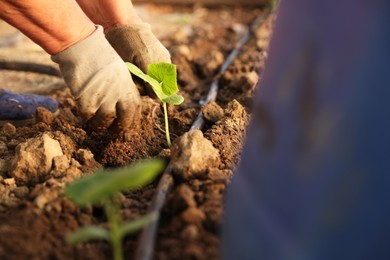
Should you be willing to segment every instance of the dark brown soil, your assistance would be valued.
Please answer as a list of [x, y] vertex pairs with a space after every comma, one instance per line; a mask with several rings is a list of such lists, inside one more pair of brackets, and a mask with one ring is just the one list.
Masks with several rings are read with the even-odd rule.
[[[78, 177], [102, 167], [118, 167], [146, 158], [167, 156], [162, 153], [167, 148], [161, 107], [157, 101], [145, 96], [141, 129], [126, 138], [113, 136], [110, 132], [96, 132], [84, 128], [77, 116], [75, 103], [67, 89], [57, 89], [53, 95], [60, 103], [60, 114], [54, 118], [46, 111], [39, 111], [37, 122], [27, 126], [3, 125], [0, 137], [0, 259], [107, 259], [111, 257], [110, 246], [102, 241], [70, 247], [64, 243], [64, 236], [78, 227], [90, 224], [104, 225], [106, 220], [100, 207], [78, 209], [62, 194], [64, 185]], [[181, 178], [175, 177], [175, 185], [164, 207], [160, 222], [154, 259], [219, 259], [219, 239], [224, 191], [240, 158], [241, 147], [250, 115], [251, 99], [256, 83], [260, 77], [267, 51], [272, 22], [272, 17], [257, 30], [255, 35], [220, 80], [220, 90], [216, 102], [203, 109], [206, 119], [203, 134], [219, 152], [219, 161], [206, 167], [202, 174]], [[174, 140], [188, 131], [201, 109], [199, 102], [205, 97], [211, 81], [227, 56], [241, 36], [243, 30], [257, 15], [261, 15], [261, 10], [231, 7], [215, 9], [197, 9], [203, 19], [197, 19], [163, 40], [172, 55], [172, 62], [177, 64], [180, 89], [186, 101], [181, 106], [169, 108], [171, 136]], [[155, 191], [155, 183], [137, 192], [125, 193], [121, 196], [122, 214], [125, 220], [133, 219], [146, 213]], [[58, 151], [34, 150], [36, 157], [24, 159], [23, 144], [47, 142], [59, 145]], [[131, 259], [137, 244], [138, 233], [126, 238], [124, 247], [126, 259]], [[43, 170], [42, 157], [50, 157], [50, 153], [55, 153], [53, 165], [50, 161], [49, 170]], [[16, 167], [27, 159], [29, 168]], [[32, 161], [39, 162], [35, 169]]]

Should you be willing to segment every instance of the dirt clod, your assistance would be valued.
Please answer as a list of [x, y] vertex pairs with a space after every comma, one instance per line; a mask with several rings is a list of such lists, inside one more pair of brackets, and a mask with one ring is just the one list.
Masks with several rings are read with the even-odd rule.
[[63, 153], [59, 142], [50, 137], [47, 133], [45, 133], [37, 137], [29, 139], [25, 142], [17, 146], [15, 156], [11, 163], [10, 172], [10, 176], [15, 178], [16, 182], [22, 184], [34, 184], [40, 182], [46, 178], [52, 167], [52, 162], [54, 157], [63, 155]]
[[0, 141], [0, 155], [1, 155], [5, 154], [8, 150], [8, 147], [6, 143], [2, 141]]
[[181, 217], [182, 220], [187, 223], [190, 224], [198, 225], [198, 226], [202, 224], [202, 223], [206, 218], [205, 213], [201, 210], [197, 208], [193, 207], [191, 207], [182, 212]]
[[52, 123], [55, 117], [54, 116], [50, 111], [43, 107], [37, 107], [36, 112], [36, 121], [37, 123], [41, 122], [46, 124], [49, 125]]
[[171, 154], [171, 150], [169, 149], [163, 149], [158, 155], [157, 157], [164, 159], [168, 159], [167, 160], [170, 158]]
[[189, 179], [198, 175], [206, 174], [205, 173], [208, 167], [213, 166], [217, 167], [220, 163], [219, 151], [213, 147], [212, 143], [204, 137], [202, 132], [199, 130], [193, 130], [186, 133], [180, 137], [176, 139], [171, 148], [172, 150], [172, 165], [173, 173], [178, 177], [182, 179]]
[[61, 155], [53, 158], [53, 171], [57, 174], [55, 175], [59, 175], [62, 173], [63, 173], [69, 168], [70, 164], [68, 159], [66, 155]]
[[180, 235], [183, 239], [196, 240], [199, 236], [199, 228], [195, 225], [191, 224], [186, 226], [185, 226], [180, 234]]
[[222, 160], [225, 164], [225, 169], [231, 169], [238, 164], [242, 145], [243, 141], [246, 131], [246, 127], [249, 122], [249, 117], [244, 107], [240, 103], [235, 100], [230, 102], [225, 110], [225, 114], [223, 118], [210, 128], [205, 134], [206, 137], [210, 139], [214, 146], [220, 151], [220, 155]]
[[82, 164], [86, 164], [95, 158], [91, 151], [84, 149], [79, 149], [76, 153], [76, 159]]
[[3, 180], [3, 183], [6, 185], [11, 186], [15, 185], [15, 179], [13, 178], [7, 178]]
[[195, 194], [187, 184], [182, 184], [178, 187], [177, 187], [173, 194], [173, 200], [172, 204], [175, 212], [179, 212], [189, 207], [194, 207], [198, 206], [194, 198]]
[[2, 132], [7, 135], [12, 135], [16, 133], [16, 127], [12, 124], [8, 122], [4, 124], [2, 128]]
[[204, 76], [211, 76], [216, 73], [217, 69], [221, 66], [224, 61], [224, 56], [221, 51], [215, 50], [202, 56], [197, 60], [195, 62], [199, 64], [199, 67], [201, 71]]
[[4, 174], [8, 171], [8, 164], [7, 164], [6, 160], [2, 159], [0, 159], [0, 176]]
[[205, 119], [209, 121], [214, 123], [220, 120], [224, 115], [224, 111], [217, 103], [213, 101], [205, 105], [202, 109], [202, 113]]

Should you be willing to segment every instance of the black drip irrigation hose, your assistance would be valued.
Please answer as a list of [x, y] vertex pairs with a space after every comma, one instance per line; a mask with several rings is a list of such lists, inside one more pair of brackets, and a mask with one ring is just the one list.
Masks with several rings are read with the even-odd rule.
[[31, 62], [15, 61], [10, 61], [0, 60], [0, 70], [8, 70], [17, 71], [32, 72], [36, 73], [49, 75], [52, 76], [61, 77], [61, 73], [60, 72], [56, 67], [49, 65], [35, 63]]
[[[165, 203], [167, 195], [171, 190], [174, 185], [174, 180], [172, 176], [172, 171], [171, 164], [168, 165], [161, 177], [157, 187], [155, 196], [148, 211], [150, 213], [156, 212], [157, 218], [147, 226], [143, 230], [140, 236], [138, 246], [135, 253], [135, 260], [151, 260], [153, 257], [153, 252], [156, 239], [157, 229], [161, 210]], [[230, 65], [236, 59], [242, 48], [253, 36], [257, 28], [265, 21], [267, 14], [259, 15], [250, 25], [231, 53], [230, 53], [221, 67], [218, 74], [214, 78], [211, 84], [210, 89], [204, 101], [202, 102], [203, 106], [211, 102], [216, 100], [219, 87], [218, 83], [220, 78]], [[204, 118], [201, 111], [200, 112], [189, 130], [201, 129], [204, 123]]]
[[[48, 75], [52, 76], [61, 77], [61, 74], [58, 68], [50, 65], [41, 64], [33, 62], [18, 61], [10, 60], [0, 60], [0, 70], [22, 71], [27, 72], [31, 72]], [[0, 38], [0, 48], [6, 48], [14, 45], [18, 43], [22, 38], [22, 34], [18, 31], [17, 32], [4, 38]]]

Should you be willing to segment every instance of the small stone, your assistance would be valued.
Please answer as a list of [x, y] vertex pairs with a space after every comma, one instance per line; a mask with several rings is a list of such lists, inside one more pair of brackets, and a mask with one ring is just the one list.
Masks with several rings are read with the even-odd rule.
[[4, 124], [2, 128], [2, 132], [5, 134], [10, 135], [12, 135], [16, 133], [16, 127], [12, 124], [8, 122]]
[[196, 244], [190, 244], [185, 247], [185, 251], [186, 259], [190, 259], [197, 260], [205, 259], [204, 250], [204, 248]]
[[73, 158], [71, 158], [70, 165], [73, 166], [77, 168], [81, 168], [81, 166], [80, 162]]
[[189, 41], [189, 37], [194, 33], [193, 30], [194, 29], [190, 26], [184, 26], [179, 30], [176, 32], [175, 32], [173, 37], [175, 40], [176, 41], [182, 43], [187, 43]]
[[179, 45], [177, 48], [178, 54], [184, 57], [191, 62], [192, 58], [191, 52], [187, 45]]
[[0, 158], [0, 175], [1, 175], [7, 172], [8, 170], [8, 164], [6, 160]]
[[172, 204], [174, 208], [174, 211], [182, 211], [190, 207], [194, 207], [198, 206], [195, 200], [195, 194], [187, 184], [181, 184], [175, 191], [173, 195], [173, 200]]
[[196, 240], [199, 236], [199, 228], [195, 225], [189, 225], [185, 226], [183, 230], [182, 230], [180, 234], [181, 238], [186, 239], [192, 240]]
[[163, 149], [158, 155], [157, 157], [164, 159], [170, 160], [169, 159], [171, 155], [171, 150], [169, 149]]
[[34, 202], [39, 209], [45, 208], [43, 207], [49, 202], [49, 198], [44, 194], [37, 196], [34, 201]]
[[41, 122], [46, 124], [49, 125], [52, 123], [55, 117], [54, 114], [45, 108], [43, 107], [37, 107], [36, 112], [36, 123], [37, 123]]
[[171, 164], [174, 176], [187, 180], [197, 176], [198, 175], [204, 175], [209, 167], [218, 167], [220, 163], [219, 151], [214, 147], [210, 141], [205, 138], [200, 130], [191, 130], [175, 140], [172, 144], [171, 148], [172, 152], [171, 157]]
[[3, 182], [5, 185], [12, 186], [16, 184], [15, 181], [15, 179], [13, 178], [7, 178], [3, 180]]
[[216, 122], [223, 118], [224, 114], [224, 110], [215, 102], [214, 101], [205, 105], [202, 109], [202, 113], [206, 120], [216, 123], [214, 122]]
[[59, 142], [50, 137], [46, 132], [41, 135], [27, 140], [16, 147], [16, 153], [11, 163], [10, 170], [10, 176], [15, 178], [15, 180], [19, 185], [30, 184], [35, 184], [41, 182], [47, 177], [52, 167], [53, 158], [57, 156], [63, 155]]
[[201, 210], [197, 208], [193, 207], [190, 207], [181, 214], [181, 219], [188, 224], [201, 225], [202, 223], [206, 218], [205, 213]]
[[256, 84], [257, 84], [259, 80], [259, 76], [257, 72], [256, 71], [252, 71], [247, 73], [246, 72], [245, 76], [248, 85], [252, 86], [252, 88], [254, 88]]
[[61, 208], [60, 202], [58, 199], [60, 192], [60, 187], [48, 186], [45, 184], [41, 185], [36, 185], [34, 189], [31, 192], [30, 196], [35, 197], [34, 202], [35, 205], [40, 209], [44, 209], [48, 211], [54, 210], [58, 211], [59, 208]]
[[69, 178], [70, 181], [73, 180], [73, 179], [81, 176], [82, 172], [78, 167], [72, 165], [72, 166], [67, 169], [66, 172], [66, 176], [69, 176], [70, 180]]
[[14, 193], [16, 197], [20, 199], [24, 198], [29, 194], [29, 190], [27, 186], [19, 186], [21, 187], [16, 187], [12, 192]]
[[76, 153], [76, 159], [83, 165], [84, 165], [92, 161], [94, 161], [94, 156], [92, 152], [86, 149], [78, 149]]
[[20, 141], [19, 141], [15, 139], [11, 139], [7, 144], [8, 149], [12, 150], [16, 148], [16, 146], [20, 144]]
[[225, 112], [225, 116], [232, 118], [243, 118], [247, 117], [247, 113], [244, 107], [236, 100], [232, 100], [227, 106]]
[[58, 173], [63, 173], [69, 168], [70, 164], [68, 159], [66, 155], [61, 155], [53, 158], [53, 170]]
[[4, 155], [8, 150], [8, 146], [7, 145], [4, 141], [0, 141], [0, 155]]
[[204, 76], [210, 76], [214, 74], [217, 70], [223, 64], [224, 60], [224, 56], [222, 52], [218, 50], [214, 50], [198, 58], [196, 61], [199, 65], [201, 71]]
[[217, 168], [210, 168], [208, 172], [208, 178], [212, 180], [219, 181], [219, 180], [224, 181], [230, 181], [231, 178], [233, 174], [232, 170], [229, 169], [221, 170]]

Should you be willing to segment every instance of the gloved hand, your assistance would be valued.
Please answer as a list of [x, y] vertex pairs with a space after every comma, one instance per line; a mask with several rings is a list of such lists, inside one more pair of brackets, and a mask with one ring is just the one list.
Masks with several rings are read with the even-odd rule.
[[86, 38], [52, 57], [53, 61], [59, 64], [61, 72], [66, 83], [70, 89], [76, 100], [81, 114], [84, 120], [91, 126], [97, 128], [106, 128], [113, 124], [120, 131], [129, 129], [133, 123], [139, 119], [140, 113], [140, 95], [125, 64], [105, 38], [102, 27], [98, 26], [95, 32]]
[[147, 67], [150, 63], [159, 62], [164, 62], [171, 63], [170, 55], [168, 51], [155, 36], [152, 32], [149, 24], [145, 23], [136, 23], [131, 25], [127, 25], [112, 29], [105, 35], [107, 39], [124, 61], [133, 63], [146, 73], [147, 71]]

